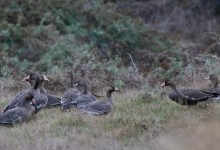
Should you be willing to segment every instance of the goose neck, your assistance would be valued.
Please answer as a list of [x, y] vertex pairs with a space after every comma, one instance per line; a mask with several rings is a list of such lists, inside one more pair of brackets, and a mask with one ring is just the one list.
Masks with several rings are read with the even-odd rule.
[[41, 79], [37, 78], [33, 86], [33, 89], [38, 89], [40, 84], [40, 80]]
[[88, 89], [86, 84], [84, 82], [83, 87], [83, 94], [88, 94]]
[[115, 90], [112, 89], [110, 89], [108, 90], [106, 95], [108, 100], [111, 99], [112, 99], [112, 92]]
[[70, 85], [71, 83], [70, 87], [73, 88], [74, 88], [74, 84], [73, 86], [74, 83], [73, 82], [73, 74], [74, 73], [70, 72]]
[[40, 93], [45, 94], [47, 94], [47, 90], [43, 87], [40, 87]]

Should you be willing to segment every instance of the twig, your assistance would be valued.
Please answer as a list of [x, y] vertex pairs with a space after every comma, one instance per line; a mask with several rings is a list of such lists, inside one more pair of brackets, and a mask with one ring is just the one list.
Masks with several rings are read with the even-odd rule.
[[133, 60], [132, 56], [128, 53], [127, 54], [131, 60], [132, 63], [136, 73], [138, 70]]
[[205, 33], [201, 36], [205, 37], [209, 37], [216, 41], [216, 43], [220, 44], [220, 41], [218, 36], [220, 36], [218, 34], [214, 33], [210, 32], [212, 33], [208, 32], [206, 33]]
[[213, 44], [212, 44], [204, 51], [205, 53], [208, 52], [212, 51], [216, 46], [220, 45], [220, 39], [218, 34], [211, 32], [205, 32], [207, 33], [203, 33], [202, 36], [203, 37], [208, 37], [215, 41]]

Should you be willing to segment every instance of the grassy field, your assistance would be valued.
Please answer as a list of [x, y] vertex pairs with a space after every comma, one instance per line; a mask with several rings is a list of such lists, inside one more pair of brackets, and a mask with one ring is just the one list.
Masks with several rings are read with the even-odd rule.
[[[58, 108], [46, 109], [38, 113], [33, 120], [22, 125], [18, 125], [12, 128], [4, 127], [0, 127], [0, 149], [9, 150], [15, 149], [20, 150], [36, 149], [37, 150], [60, 150], [83, 149], [159, 149], [170, 149], [181, 150], [186, 148], [188, 149], [193, 148], [187, 143], [191, 142], [193, 147], [193, 141], [185, 139], [193, 138], [197, 139], [195, 146], [199, 144], [199, 139], [203, 140], [205, 139], [199, 136], [204, 136], [207, 144], [213, 143], [213, 138], [217, 145], [216, 138], [219, 139], [219, 134], [213, 131], [220, 125], [220, 121], [218, 116], [220, 112], [220, 107], [216, 104], [200, 104], [189, 109], [187, 107], [181, 106], [171, 101], [166, 97], [160, 97], [160, 91], [150, 91], [143, 89], [139, 90], [127, 89], [122, 90], [118, 93], [113, 94], [115, 105], [113, 112], [105, 116], [97, 117], [84, 114], [77, 109], [73, 109], [64, 113]], [[8, 101], [13, 95], [7, 95], [6, 93], [1, 95], [1, 109]]]
[[105, 90], [98, 92], [105, 87], [113, 84], [122, 89], [118, 92], [113, 94], [115, 106], [112, 112], [105, 116], [95, 117], [84, 114], [76, 108], [63, 113], [59, 108], [45, 109], [38, 113], [30, 122], [10, 128], [6, 127], [0, 127], [0, 150], [61, 150], [84, 149], [135, 149], [170, 150], [196, 150], [219, 149], [220, 145], [218, 141], [220, 138], [218, 128], [220, 124], [220, 105], [216, 103], [206, 103], [197, 105], [190, 108], [176, 104], [167, 98], [164, 94], [171, 89], [160, 89], [157, 84], [163, 80], [169, 78], [173, 80], [179, 85], [189, 85], [194, 88], [207, 88], [209, 84], [205, 84], [204, 77], [209, 74], [220, 74], [219, 28], [220, 20], [220, 3], [216, 0], [205, 1], [201, 0], [192, 1], [188, 0], [141, 0], [117, 0], [98, 0], [94, 1], [88, 0], [46, 0], [24, 0], [20, 1], [2, 0], [0, 4], [0, 87], [0, 111], [4, 108], [18, 91], [30, 86], [20, 81], [29, 71], [48, 75], [50, 82], [44, 85], [46, 89], [61, 97], [65, 89], [69, 84], [67, 72], [74, 72], [74, 80], [85, 80], [91, 91], [103, 95]]

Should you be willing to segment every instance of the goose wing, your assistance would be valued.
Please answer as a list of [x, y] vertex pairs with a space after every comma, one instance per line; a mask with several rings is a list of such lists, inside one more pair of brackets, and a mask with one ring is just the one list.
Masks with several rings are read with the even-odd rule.
[[77, 97], [77, 106], [78, 108], [82, 108], [86, 106], [88, 104], [94, 101], [95, 101], [93, 97], [92, 97], [88, 94], [83, 94]]
[[212, 89], [208, 89], [207, 91], [212, 93], [216, 93], [220, 94], [220, 88], [210, 88]]
[[26, 91], [19, 92], [13, 99], [5, 108], [2, 112], [5, 112], [16, 107], [21, 107], [25, 105], [26, 103], [25, 98], [27, 95], [31, 95], [30, 94], [28, 90], [24, 90]]
[[48, 101], [46, 107], [56, 106], [60, 106], [61, 104], [61, 99], [53, 95], [47, 94]]
[[20, 123], [24, 120], [25, 114], [24, 110], [23, 109], [23, 108], [18, 107], [13, 109], [12, 109], [2, 114], [1, 113], [0, 120], [0, 124], [9, 124]]
[[208, 98], [216, 97], [216, 96], [212, 94], [206, 93], [203, 91], [191, 89], [181, 89], [183, 90], [179, 90], [180, 94], [183, 98], [188, 99], [194, 101], [204, 101], [210, 99]]
[[91, 103], [90, 103], [86, 106], [84, 107], [83, 111], [89, 114], [98, 115], [106, 114], [106, 113], [110, 112], [112, 108], [111, 107], [106, 101], [95, 101]]
[[36, 112], [37, 112], [43, 109], [43, 107], [44, 109], [47, 104], [48, 100], [48, 99], [46, 95], [44, 94], [39, 94], [35, 96], [34, 95], [35, 103], [36, 104], [32, 104], [35, 106]]
[[64, 110], [65, 109], [70, 108], [72, 106], [76, 106], [77, 102], [77, 97], [81, 95], [81, 93], [76, 89], [72, 88], [65, 92], [63, 98], [61, 100], [61, 104]]

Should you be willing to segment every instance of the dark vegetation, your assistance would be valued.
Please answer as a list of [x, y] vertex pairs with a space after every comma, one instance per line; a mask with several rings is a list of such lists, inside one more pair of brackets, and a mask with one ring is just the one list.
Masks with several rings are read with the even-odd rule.
[[[17, 77], [17, 74], [22, 74], [28, 70], [34, 70], [51, 74], [59, 72], [64, 73], [71, 70], [75, 73], [75, 78], [82, 77], [89, 81], [93, 80], [94, 86], [101, 83], [101, 87], [107, 84], [115, 83], [119, 86], [137, 87], [146, 84], [145, 80], [147, 76], [149, 85], [153, 85], [159, 80], [169, 77], [183, 78], [191, 79], [194, 74], [214, 72], [219, 73], [219, 68], [214, 66], [218, 64], [220, 54], [219, 47], [219, 32], [220, 2], [217, 0], [198, 0], [194, 1], [186, 0], [172, 0], [158, 1], [150, 0], [146, 1], [140, 0], [133, 1], [129, 0], [124, 1], [120, 0], [98, 0], [94, 1], [84, 0], [59, 0], [55, 1], [49, 0], [20, 0], [16, 1], [10, 0], [4, 0], [0, 2], [0, 66], [0, 77]], [[134, 61], [133, 65], [128, 53], [130, 53]], [[133, 66], [136, 65], [137, 69]]]

